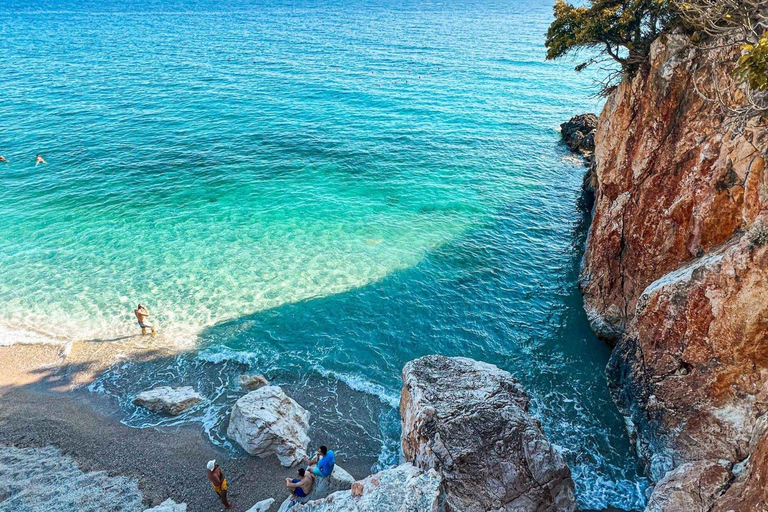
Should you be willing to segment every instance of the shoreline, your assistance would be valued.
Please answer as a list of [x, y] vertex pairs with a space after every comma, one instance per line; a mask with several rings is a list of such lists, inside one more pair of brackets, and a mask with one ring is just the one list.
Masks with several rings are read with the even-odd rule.
[[[258, 501], [272, 497], [279, 503], [288, 496], [282, 484], [284, 478], [295, 474], [296, 468], [282, 468], [275, 457], [260, 459], [239, 453], [233, 453], [211, 444], [200, 426], [195, 424], [168, 427], [134, 428], [120, 422], [120, 410], [112, 398], [87, 391], [83, 385], [110, 365], [81, 356], [94, 352], [74, 350], [64, 355], [61, 346], [19, 344], [0, 348], [0, 455], [4, 447], [29, 448], [56, 447], [64, 455], [70, 456], [83, 472], [104, 471], [111, 476], [122, 476], [135, 479], [142, 494], [144, 507], [154, 506], [172, 497], [177, 503], [187, 503], [189, 512], [223, 510], [206, 477], [204, 464], [213, 457], [220, 462], [230, 483], [230, 497], [236, 506], [234, 510], [247, 510]], [[356, 478], [367, 476], [370, 468], [353, 460], [339, 460], [340, 464]]]

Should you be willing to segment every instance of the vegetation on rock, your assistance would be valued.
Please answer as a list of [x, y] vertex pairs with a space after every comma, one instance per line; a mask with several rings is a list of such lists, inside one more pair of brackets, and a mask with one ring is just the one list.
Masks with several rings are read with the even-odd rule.
[[[768, 111], [768, 100], [761, 94], [768, 91], [768, 3], [764, 0], [589, 0], [585, 6], [575, 6], [564, 0], [557, 0], [554, 7], [555, 18], [548, 31], [546, 41], [548, 59], [556, 59], [570, 53], [586, 49], [598, 51], [598, 55], [577, 65], [578, 72], [591, 64], [610, 58], [620, 64], [619, 72], [610, 74], [603, 85], [603, 92], [610, 92], [618, 80], [624, 76], [631, 76], [646, 63], [652, 42], [662, 34], [678, 29], [689, 33], [693, 41], [710, 48], [732, 45], [741, 49], [741, 57], [735, 65], [730, 64], [729, 72], [740, 84], [748, 84], [746, 93], [739, 96], [738, 103], [749, 106], [750, 116]], [[711, 99], [728, 103], [719, 93]]]
[[[548, 31], [546, 41], [547, 59], [557, 59], [571, 52], [585, 49], [598, 50], [598, 57], [584, 61], [576, 67], [577, 72], [608, 57], [621, 65], [621, 74], [634, 74], [646, 60], [652, 43], [657, 37], [674, 24], [677, 10], [669, 0], [590, 0], [587, 6], [574, 6], [563, 0], [557, 0], [554, 7], [555, 18]], [[608, 89], [611, 84], [613, 75], [606, 84]]]
[[768, 245], [768, 226], [764, 225], [756, 225], [749, 231], [748, 235], [750, 243], [752, 247], [760, 247]]

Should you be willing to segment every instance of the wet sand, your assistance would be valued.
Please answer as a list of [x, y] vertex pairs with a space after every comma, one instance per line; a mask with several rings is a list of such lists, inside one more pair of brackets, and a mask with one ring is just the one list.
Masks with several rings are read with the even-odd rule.
[[[262, 459], [227, 452], [210, 444], [199, 425], [165, 428], [135, 429], [119, 423], [119, 410], [110, 398], [90, 393], [82, 387], [105, 367], [106, 361], [90, 357], [94, 353], [82, 352], [89, 357], [74, 356], [76, 346], [66, 356], [58, 346], [19, 345], [10, 347], [0, 347], [0, 446], [37, 447], [54, 446], [73, 458], [83, 471], [101, 471], [136, 479], [144, 497], [144, 506], [156, 505], [168, 498], [187, 503], [189, 512], [223, 510], [206, 479], [205, 463], [213, 457], [219, 461], [229, 481], [231, 501], [235, 503], [235, 510], [247, 510], [258, 501], [271, 497], [277, 499], [273, 509], [288, 495], [282, 485], [284, 478], [295, 474], [295, 469], [281, 468], [276, 458]], [[340, 460], [340, 464], [357, 478], [366, 477], [370, 465]]]

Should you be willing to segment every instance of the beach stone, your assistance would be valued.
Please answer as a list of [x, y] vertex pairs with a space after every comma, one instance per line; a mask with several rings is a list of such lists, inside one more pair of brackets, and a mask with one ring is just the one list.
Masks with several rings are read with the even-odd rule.
[[441, 478], [438, 472], [434, 470], [423, 471], [408, 463], [396, 467], [382, 471], [355, 483], [353, 489], [335, 492], [324, 498], [292, 506], [290, 511], [313, 512], [445, 512], [442, 501]]
[[288, 396], [277, 386], [265, 386], [242, 397], [237, 401], [231, 413], [227, 434], [231, 438], [250, 454], [263, 458], [276, 454], [282, 466], [289, 467], [302, 461], [307, 455], [309, 420], [309, 412]]
[[154, 412], [168, 414], [173, 416], [178, 415], [200, 403], [204, 398], [190, 386], [175, 388], [167, 386], [163, 386], [154, 388], [150, 390], [139, 393], [133, 400], [133, 404], [146, 408]]
[[237, 382], [240, 388], [245, 389], [251, 390], [255, 390], [265, 386], [269, 386], [269, 382], [263, 375], [255, 374], [243, 374], [238, 377]]
[[187, 507], [186, 503], [177, 504], [174, 500], [169, 498], [157, 506], [144, 510], [144, 512], [187, 512]]
[[271, 507], [275, 500], [274, 498], [270, 498], [265, 500], [260, 501], [250, 508], [247, 512], [264, 512], [268, 511]]
[[[298, 502], [307, 502], [324, 498], [338, 491], [349, 490], [355, 483], [354, 477], [336, 463], [330, 477], [323, 477], [315, 476], [313, 487], [307, 497], [297, 499]], [[288, 497], [282, 504], [278, 512], [284, 512], [291, 508], [291, 500], [294, 498]]]
[[558, 450], [547, 441], [539, 423], [528, 414], [529, 398], [511, 374], [492, 365], [465, 358], [430, 355], [409, 362], [404, 366], [400, 409], [402, 424], [402, 448], [406, 459], [423, 471], [434, 469], [441, 473], [446, 501], [446, 510], [467, 512], [532, 510], [539, 511], [574, 511], [576, 506], [570, 470]]

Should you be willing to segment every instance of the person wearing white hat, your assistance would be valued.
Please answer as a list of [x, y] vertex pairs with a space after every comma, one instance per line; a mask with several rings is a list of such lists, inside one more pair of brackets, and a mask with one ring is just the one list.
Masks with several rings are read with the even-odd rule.
[[226, 509], [230, 509], [234, 507], [227, 499], [227, 481], [221, 469], [215, 460], [210, 460], [207, 464], [207, 476], [213, 487], [220, 499], [222, 504]]

